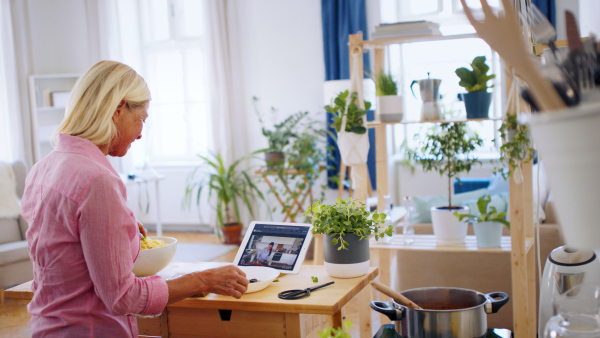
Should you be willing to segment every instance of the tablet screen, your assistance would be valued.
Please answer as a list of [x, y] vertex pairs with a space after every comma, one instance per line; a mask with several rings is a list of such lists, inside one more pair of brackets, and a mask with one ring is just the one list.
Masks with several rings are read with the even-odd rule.
[[292, 225], [261, 223], [256, 223], [244, 240], [244, 244], [243, 251], [237, 265], [250, 266], [265, 266], [284, 271], [293, 271], [297, 264], [302, 264], [299, 258], [301, 252], [304, 245], [309, 243], [305, 243], [311, 227], [307, 225]]

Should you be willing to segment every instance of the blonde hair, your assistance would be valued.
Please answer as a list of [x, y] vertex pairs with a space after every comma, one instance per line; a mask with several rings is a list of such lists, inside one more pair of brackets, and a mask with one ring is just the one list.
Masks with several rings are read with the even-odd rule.
[[144, 79], [129, 66], [115, 61], [100, 61], [94, 65], [82, 76], [77, 81], [69, 96], [63, 120], [55, 132], [53, 139], [55, 144], [59, 134], [66, 134], [87, 139], [99, 147], [108, 146], [113, 138], [117, 136], [117, 130], [112, 119], [113, 115], [121, 100], [125, 99], [129, 108], [132, 109], [143, 106], [149, 102], [151, 98], [150, 92]]

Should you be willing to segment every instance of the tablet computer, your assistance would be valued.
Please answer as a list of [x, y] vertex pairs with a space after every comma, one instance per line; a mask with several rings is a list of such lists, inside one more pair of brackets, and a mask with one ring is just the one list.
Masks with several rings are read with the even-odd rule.
[[312, 238], [312, 225], [308, 224], [254, 221], [249, 225], [241, 245], [234, 260], [234, 264], [238, 266], [265, 266], [276, 269], [281, 273], [294, 274], [298, 273], [302, 265]]

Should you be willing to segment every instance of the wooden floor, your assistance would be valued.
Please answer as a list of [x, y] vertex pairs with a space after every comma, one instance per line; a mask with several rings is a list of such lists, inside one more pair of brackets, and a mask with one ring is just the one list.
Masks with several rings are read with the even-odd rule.
[[[12, 338], [29, 337], [31, 336], [28, 324], [30, 316], [27, 312], [27, 301], [13, 300], [7, 299], [3, 305], [0, 305], [0, 338]], [[177, 238], [179, 242], [186, 243], [207, 243], [216, 244], [220, 243], [217, 237], [211, 234], [201, 233], [166, 232], [162, 235]], [[344, 309], [344, 318], [354, 323], [351, 328], [350, 333], [353, 337], [359, 337], [358, 318], [358, 309], [355, 302], [350, 302]], [[216, 262], [233, 262], [237, 251], [232, 251], [213, 260]], [[373, 334], [375, 334], [379, 327], [379, 316], [375, 311], [371, 311]], [[312, 264], [312, 261], [305, 260], [304, 264]], [[155, 235], [150, 233], [148, 235]]]

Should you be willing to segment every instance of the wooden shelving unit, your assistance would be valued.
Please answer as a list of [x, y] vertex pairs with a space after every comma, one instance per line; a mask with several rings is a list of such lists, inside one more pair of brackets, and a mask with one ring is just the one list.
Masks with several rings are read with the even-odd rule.
[[33, 75], [29, 76], [29, 86], [30, 106], [33, 136], [34, 152], [34, 158], [35, 162], [39, 161], [53, 149], [50, 142], [53, 133], [63, 119], [65, 108], [63, 105], [55, 105], [50, 101], [44, 100], [44, 96], [50, 95], [54, 92], [70, 92], [79, 77], [79, 74], [45, 74], [43, 75]]
[[[507, 247], [509, 239], [504, 239], [503, 250], [509, 250], [511, 255], [512, 289], [512, 297], [514, 333], [515, 337], [536, 337], [537, 323], [536, 281], [534, 249], [536, 245], [534, 237], [532, 182], [532, 163], [523, 163], [522, 168], [524, 177], [522, 184], [516, 184], [511, 177], [510, 182], [510, 210], [511, 228], [510, 247]], [[424, 36], [364, 41], [361, 33], [349, 35], [349, 46], [350, 60], [358, 56], [358, 72], [353, 71], [353, 62], [350, 62], [350, 74], [363, 74], [363, 54], [366, 48], [374, 51], [374, 73], [383, 70], [385, 47], [389, 45], [419, 42], [477, 38], [477, 34], [468, 34], [448, 36]], [[368, 126], [375, 129], [378, 210], [384, 210], [383, 196], [389, 195], [388, 174], [388, 159], [386, 127], [389, 123], [378, 122], [378, 113], [376, 110], [376, 121], [368, 123]], [[356, 198], [365, 202], [368, 196], [366, 187], [363, 183], [355, 192]], [[358, 168], [359, 174], [362, 179], [367, 180], [366, 164]], [[357, 91], [363, 91], [362, 82], [352, 79], [357, 85]], [[436, 121], [437, 123], [452, 122], [463, 122], [464, 120], [455, 121]], [[483, 251], [472, 249], [473, 255]], [[421, 123], [417, 121], [408, 121], [403, 123]], [[389, 272], [381, 269], [382, 276]], [[413, 250], [406, 248], [401, 248], [405, 250]]]

